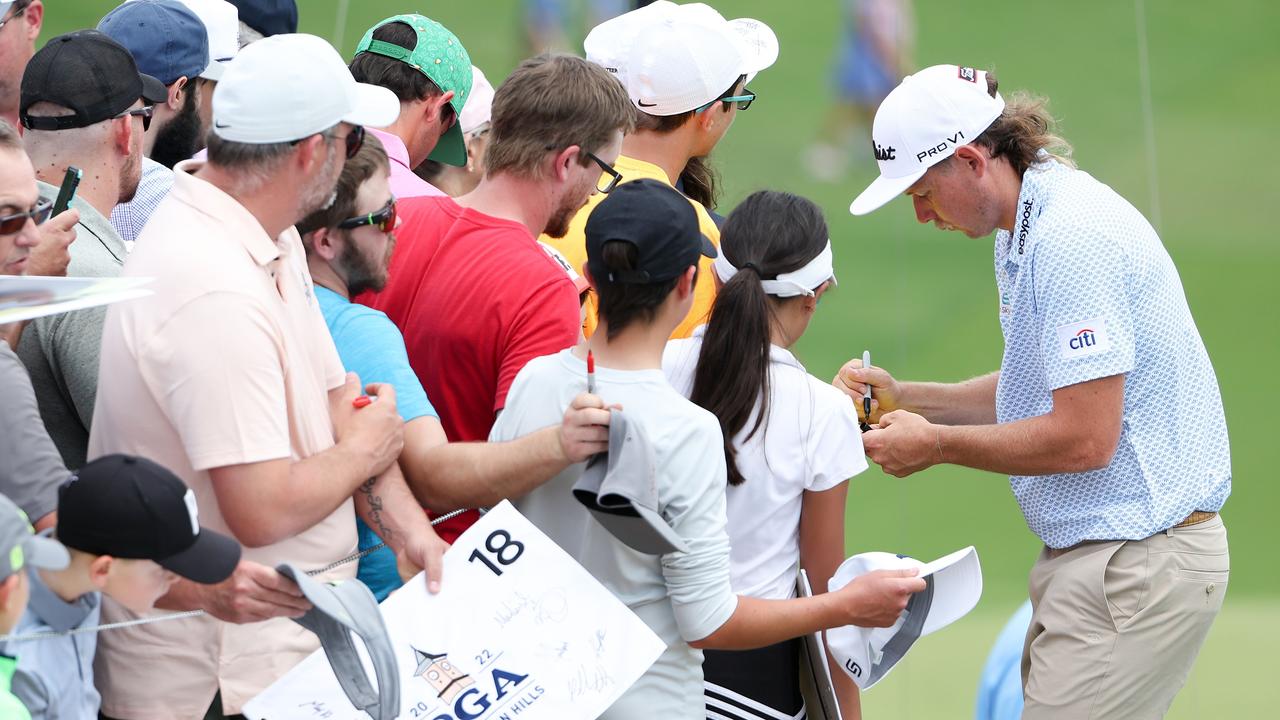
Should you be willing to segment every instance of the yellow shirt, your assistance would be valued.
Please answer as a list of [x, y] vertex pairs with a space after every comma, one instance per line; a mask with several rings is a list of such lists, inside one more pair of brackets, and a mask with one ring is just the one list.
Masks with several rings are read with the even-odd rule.
[[[568, 231], [563, 238], [540, 237], [541, 241], [550, 245], [563, 254], [575, 270], [581, 272], [587, 258], [585, 243], [585, 226], [590, 213], [607, 196], [597, 193], [590, 198], [586, 206], [581, 209], [571, 221]], [[700, 261], [692, 308], [687, 316], [671, 335], [673, 339], [689, 337], [694, 328], [707, 322], [716, 294], [712, 272], [712, 259], [703, 257]], [[644, 178], [652, 178], [672, 186], [671, 180], [661, 168], [651, 163], [620, 155], [614, 167], [623, 176], [622, 183]], [[705, 208], [697, 202], [690, 200], [698, 216], [701, 231], [718, 249], [720, 242], [719, 230]], [[592, 292], [588, 294], [584, 308], [585, 312], [583, 331], [585, 337], [590, 337], [598, 324], [596, 294]]]

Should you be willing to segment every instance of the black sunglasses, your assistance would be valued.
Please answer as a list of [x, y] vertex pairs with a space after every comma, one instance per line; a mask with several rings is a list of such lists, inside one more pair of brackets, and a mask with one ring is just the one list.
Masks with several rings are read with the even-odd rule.
[[[359, 125], [352, 125], [352, 130], [344, 137], [345, 145], [344, 151], [346, 159], [352, 159], [359, 151], [363, 144], [365, 135], [365, 130], [363, 126]], [[290, 141], [290, 145], [296, 145], [312, 136], [309, 136]], [[322, 136], [328, 139], [335, 139], [336, 135], [322, 132]]]
[[372, 213], [347, 219], [338, 223], [337, 228], [342, 229], [352, 229], [367, 225], [377, 226], [384, 233], [394, 230], [396, 223], [396, 198], [391, 198], [383, 207]]
[[113, 119], [123, 118], [133, 116], [142, 116], [144, 132], [148, 131], [154, 114], [154, 105], [147, 105], [139, 108], [128, 110], [114, 117]]
[[24, 228], [29, 219], [37, 225], [44, 223], [50, 216], [53, 202], [46, 199], [40, 199], [34, 207], [27, 211], [5, 216], [0, 216], [0, 235], [9, 235], [16, 234]]

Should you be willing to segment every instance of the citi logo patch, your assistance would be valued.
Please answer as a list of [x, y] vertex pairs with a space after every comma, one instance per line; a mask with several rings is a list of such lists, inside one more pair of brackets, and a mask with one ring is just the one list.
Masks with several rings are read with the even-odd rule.
[[1106, 322], [1100, 317], [1085, 321], [1057, 327], [1057, 333], [1060, 355], [1062, 359], [1070, 359], [1103, 353], [1109, 350], [1109, 341], [1106, 331]]

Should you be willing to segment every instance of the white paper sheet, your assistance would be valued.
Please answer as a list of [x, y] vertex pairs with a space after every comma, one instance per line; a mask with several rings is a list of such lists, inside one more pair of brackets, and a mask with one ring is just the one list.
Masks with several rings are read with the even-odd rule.
[[[462, 535], [445, 555], [442, 592], [429, 596], [421, 574], [380, 605], [394, 646], [400, 671], [401, 717], [416, 720], [589, 720], [600, 716], [664, 651], [665, 644], [635, 615], [507, 502], [502, 502]], [[329, 720], [368, 720], [348, 702], [321, 650], [316, 652], [245, 706], [243, 712], [254, 720], [324, 719]], [[364, 657], [371, 681], [374, 674]]]

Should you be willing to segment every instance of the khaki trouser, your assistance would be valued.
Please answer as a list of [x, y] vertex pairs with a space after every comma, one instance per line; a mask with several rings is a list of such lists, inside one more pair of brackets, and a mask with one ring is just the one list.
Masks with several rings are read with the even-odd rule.
[[1025, 699], [1024, 720], [1162, 718], [1186, 680], [1213, 621], [1222, 606], [1229, 575], [1229, 558], [1226, 531], [1220, 516], [1198, 524], [1165, 531], [1141, 541], [1087, 542], [1066, 550], [1043, 549], [1030, 575], [1030, 594], [1034, 609], [1023, 652], [1022, 671]]

